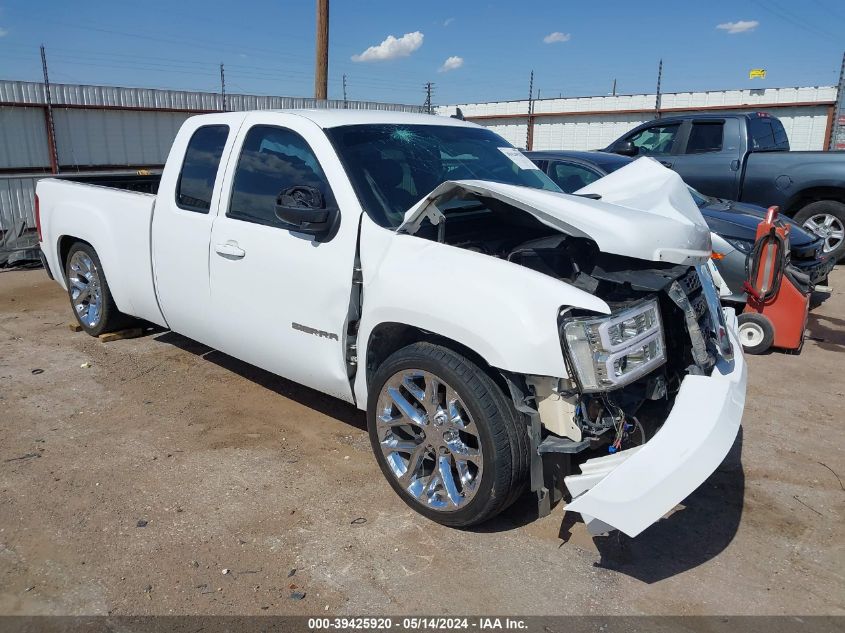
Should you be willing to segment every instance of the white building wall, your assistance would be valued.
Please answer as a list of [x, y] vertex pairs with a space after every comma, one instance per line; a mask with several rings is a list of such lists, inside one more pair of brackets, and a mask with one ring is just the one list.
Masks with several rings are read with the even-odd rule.
[[[534, 120], [533, 149], [589, 150], [602, 148], [632, 128], [654, 118], [655, 94], [543, 99], [534, 102]], [[692, 112], [699, 108], [725, 108], [714, 112], [739, 112], [754, 110], [755, 106], [781, 106], [767, 109], [782, 121], [789, 137], [792, 150], [825, 150], [825, 134], [828, 122], [828, 104], [836, 100], [836, 86], [672, 93], [661, 95], [661, 111], [667, 116]], [[474, 121], [494, 130], [515, 146], [526, 147], [527, 117], [515, 116], [527, 113], [528, 101], [521, 101], [461, 104], [437, 108], [439, 114], [452, 115], [459, 106], [466, 118], [503, 116], [503, 118], [482, 118]]]

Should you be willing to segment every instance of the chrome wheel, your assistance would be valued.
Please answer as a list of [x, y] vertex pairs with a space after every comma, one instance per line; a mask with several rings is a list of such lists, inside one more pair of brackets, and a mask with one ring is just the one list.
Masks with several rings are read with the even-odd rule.
[[378, 399], [376, 414], [376, 430], [380, 447], [390, 471], [402, 487], [419, 502], [433, 509], [446, 512], [457, 510], [465, 506], [474, 498], [479, 486], [483, 469], [482, 449], [478, 430], [464, 403], [454, 389], [430, 372], [414, 369], [407, 369], [393, 375], [384, 385]]
[[82, 250], [78, 250], [72, 256], [69, 263], [68, 280], [72, 305], [81, 323], [90, 328], [96, 327], [102, 316], [102, 289], [99, 271], [90, 255]]
[[759, 324], [751, 322], [746, 322], [739, 325], [738, 331], [741, 344], [747, 348], [752, 348], [761, 344], [765, 338], [765, 333], [763, 329]]
[[840, 219], [830, 213], [819, 213], [811, 216], [805, 220], [803, 227], [824, 240], [824, 252], [827, 253], [836, 249], [842, 242], [845, 237], [845, 227]]

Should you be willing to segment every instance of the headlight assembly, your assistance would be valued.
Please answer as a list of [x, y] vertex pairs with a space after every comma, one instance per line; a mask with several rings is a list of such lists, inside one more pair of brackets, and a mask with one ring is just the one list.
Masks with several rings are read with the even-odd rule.
[[659, 308], [657, 300], [651, 299], [610, 315], [601, 317], [576, 317], [565, 320], [562, 328], [565, 346], [583, 392], [607, 391], [626, 385], [648, 373], [665, 362], [665, 345]]

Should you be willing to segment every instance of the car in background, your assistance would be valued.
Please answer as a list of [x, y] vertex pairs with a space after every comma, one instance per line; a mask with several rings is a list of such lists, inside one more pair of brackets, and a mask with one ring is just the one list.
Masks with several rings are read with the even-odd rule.
[[725, 113], [706, 112], [665, 117], [641, 124], [612, 143], [604, 150], [626, 156], [650, 156], [679, 173], [686, 183], [706, 195], [766, 206], [777, 205], [784, 216], [792, 217], [808, 231], [823, 239], [825, 252], [838, 260], [845, 260], [845, 152], [791, 151], [787, 134], [780, 120], [767, 112]]
[[[745, 304], [746, 296], [742, 286], [746, 278], [745, 262], [754, 245], [757, 226], [764, 217], [767, 210], [755, 205], [706, 196], [690, 187], [690, 192], [713, 234], [713, 258], [719, 272], [731, 292], [722, 301]], [[523, 152], [566, 193], [573, 193], [636, 159], [602, 151], [550, 151]], [[808, 232], [790, 218], [782, 217], [790, 226], [791, 263], [807, 276], [812, 286], [823, 283], [836, 261], [824, 253], [824, 240]]]

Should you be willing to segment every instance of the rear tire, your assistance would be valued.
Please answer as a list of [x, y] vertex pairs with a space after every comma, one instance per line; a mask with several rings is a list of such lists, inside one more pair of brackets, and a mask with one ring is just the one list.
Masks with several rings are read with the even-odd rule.
[[441, 524], [454, 527], [464, 527], [479, 524], [498, 514], [514, 502], [525, 489], [528, 478], [529, 456], [527, 426], [498, 385], [472, 361], [445, 347], [429, 343], [416, 343], [396, 351], [378, 368], [371, 384], [367, 411], [369, 435], [378, 464], [393, 489], [412, 509]]
[[127, 328], [134, 322], [133, 318], [120, 312], [115, 304], [99, 258], [94, 248], [86, 243], [77, 241], [69, 250], [65, 264], [65, 270], [69, 297], [74, 315], [82, 328], [92, 336]]
[[738, 321], [739, 339], [743, 347], [744, 352], [753, 355], [761, 354], [769, 350], [773, 344], [774, 336], [774, 330], [770, 320], [762, 314], [751, 312], [744, 312], [738, 316]]
[[838, 261], [845, 259], [845, 204], [834, 200], [823, 200], [808, 204], [799, 210], [794, 216], [794, 220], [801, 225], [808, 232], [825, 240], [824, 253]]

